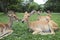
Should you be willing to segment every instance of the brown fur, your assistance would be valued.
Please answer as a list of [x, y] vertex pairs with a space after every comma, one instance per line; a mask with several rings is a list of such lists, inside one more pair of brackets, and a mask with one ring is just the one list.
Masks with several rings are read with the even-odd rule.
[[[12, 25], [10, 19], [8, 23], [0, 23], [0, 39], [4, 37], [4, 34], [6, 34], [5, 36], [9, 35], [8, 34], [5, 33], [9, 33], [9, 34], [13, 32], [13, 29], [12, 31], [10, 25]], [[17, 20], [18, 20], [18, 18], [14, 13], [10, 13], [8, 14], [9, 18], [11, 18]], [[13, 21], [13, 20], [12, 19], [12, 21]]]
[[[24, 17], [22, 21], [24, 21], [28, 23], [30, 30], [31, 28], [34, 32], [31, 34], [39, 34], [44, 35], [51, 34], [55, 34], [53, 28], [52, 30], [51, 25], [50, 26], [48, 22], [50, 21], [45, 18], [43, 17], [42, 16], [41, 20], [39, 20], [31, 22], [29, 20], [29, 15], [31, 15], [27, 13], [29, 12], [25, 12]], [[47, 32], [44, 33], [43, 31], [49, 31], [46, 33]], [[50, 28], [51, 32], [49, 30]]]
[[56, 30], [58, 29], [58, 24], [52, 20], [51, 19], [51, 15], [49, 14], [46, 15], [48, 16], [41, 16], [37, 19], [41, 20], [41, 18], [47, 18], [45, 19], [49, 20], [49, 24], [51, 24], [53, 29]]

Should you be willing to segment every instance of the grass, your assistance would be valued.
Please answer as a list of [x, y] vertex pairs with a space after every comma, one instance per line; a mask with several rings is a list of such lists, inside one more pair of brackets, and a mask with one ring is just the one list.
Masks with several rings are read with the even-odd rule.
[[[24, 23], [18, 22], [19, 23], [15, 22], [14, 23], [12, 27], [12, 28], [14, 31], [12, 34], [6, 37], [5, 37], [2, 39], [0, 40], [60, 40], [60, 31], [54, 32], [57, 34], [53, 35], [44, 35], [44, 36], [37, 34], [39, 35], [32, 35], [32, 33], [28, 31], [28, 28], [26, 23], [22, 24]], [[52, 14], [52, 20], [54, 20], [60, 27], [60, 14]], [[0, 22], [5, 23], [7, 23], [8, 19], [8, 17], [7, 16], [0, 13]], [[35, 21], [36, 20], [38, 15], [35, 14], [30, 17], [30, 21]], [[22, 19], [23, 17], [23, 13], [17, 13], [17, 16]], [[42, 14], [40, 15], [44, 15], [46, 14]]]

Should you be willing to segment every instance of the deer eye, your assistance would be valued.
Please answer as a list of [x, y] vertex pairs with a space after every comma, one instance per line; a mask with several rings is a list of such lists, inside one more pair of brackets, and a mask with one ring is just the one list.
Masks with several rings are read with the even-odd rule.
[[46, 19], [49, 23], [49, 19], [46, 18]]
[[47, 17], [46, 20], [48, 20]]
[[14, 15], [13, 17], [15, 17]]
[[30, 17], [29, 15], [28, 17]]

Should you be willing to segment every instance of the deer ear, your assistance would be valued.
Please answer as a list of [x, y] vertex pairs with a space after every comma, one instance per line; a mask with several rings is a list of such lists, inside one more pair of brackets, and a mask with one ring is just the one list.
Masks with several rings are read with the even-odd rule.
[[24, 13], [29, 13], [27, 11]]
[[47, 16], [51, 18], [51, 14], [47, 14]]
[[10, 12], [9, 14], [8, 12], [8, 16], [11, 16]]

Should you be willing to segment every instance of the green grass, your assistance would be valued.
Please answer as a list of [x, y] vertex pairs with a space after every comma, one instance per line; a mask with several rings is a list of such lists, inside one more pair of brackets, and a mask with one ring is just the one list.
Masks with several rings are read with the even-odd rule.
[[[32, 33], [28, 31], [28, 27], [26, 23], [22, 24], [24, 23], [18, 22], [19, 23], [15, 22], [14, 23], [12, 27], [12, 28], [14, 31], [12, 34], [6, 37], [5, 37], [2, 39], [0, 40], [60, 40], [60, 31], [54, 32], [57, 34], [53, 35], [43, 35], [45, 36], [39, 35], [32, 35]], [[54, 20], [60, 27], [60, 14], [52, 14], [52, 20]], [[5, 23], [7, 23], [8, 19], [8, 17], [7, 16], [0, 13], [0, 22]], [[34, 21], [37, 20], [38, 15], [35, 14], [30, 17], [30, 21]], [[23, 17], [23, 13], [18, 13], [17, 16], [22, 19]], [[40, 15], [44, 15], [46, 14], [42, 14]]]

